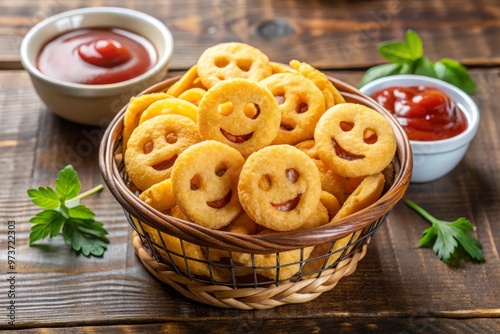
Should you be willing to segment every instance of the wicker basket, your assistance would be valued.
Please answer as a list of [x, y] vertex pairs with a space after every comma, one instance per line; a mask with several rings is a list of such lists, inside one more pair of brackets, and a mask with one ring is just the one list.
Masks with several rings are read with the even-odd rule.
[[[132, 189], [122, 161], [121, 138], [125, 108], [113, 119], [104, 136], [100, 151], [100, 166], [104, 181], [114, 196], [124, 209], [125, 215], [134, 230], [133, 245], [138, 256], [147, 270], [161, 281], [169, 285], [186, 297], [199, 302], [219, 307], [249, 310], [270, 308], [285, 304], [307, 302], [334, 288], [341, 278], [354, 272], [358, 262], [364, 257], [370, 239], [385, 220], [391, 209], [401, 198], [409, 185], [412, 166], [412, 155], [408, 139], [396, 120], [384, 109], [354, 88], [333, 78], [329, 78], [348, 102], [364, 104], [378, 111], [386, 117], [393, 127], [397, 142], [397, 153], [387, 177], [388, 182], [381, 198], [371, 206], [339, 221], [303, 232], [292, 232], [264, 235], [245, 235], [213, 230], [169, 216], [151, 208], [139, 199]], [[157, 84], [142, 93], [147, 93], [164, 91], [180, 78], [176, 77]], [[234, 259], [242, 254], [251, 260], [252, 265], [242, 265]], [[313, 247], [325, 249], [321, 254], [310, 253]], [[203, 268], [204, 275], [196, 274], [196, 268]], [[224, 254], [213, 261], [213, 254]], [[265, 266], [258, 261], [265, 257]], [[287, 262], [288, 254], [293, 254], [292, 259]], [[194, 247], [198, 250], [195, 254], [191, 251]]]

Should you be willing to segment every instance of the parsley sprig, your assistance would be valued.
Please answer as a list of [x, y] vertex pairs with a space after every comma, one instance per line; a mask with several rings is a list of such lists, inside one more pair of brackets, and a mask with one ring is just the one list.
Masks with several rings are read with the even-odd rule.
[[62, 227], [62, 235], [66, 243], [71, 244], [72, 249], [78, 253], [82, 253], [86, 256], [102, 256], [107, 247], [109, 240], [104, 236], [108, 234], [104, 228], [102, 223], [94, 220], [95, 214], [89, 208], [84, 205], [80, 204], [80, 200], [101, 190], [104, 186], [100, 185], [80, 194], [81, 184], [78, 178], [78, 174], [70, 164], [59, 172], [58, 177], [55, 182], [56, 185], [55, 190], [49, 186], [45, 187], [40, 186], [38, 189], [28, 189], [28, 195], [34, 204], [44, 209], [29, 220], [32, 224], [30, 236], [29, 235], [30, 246], [37, 241], [48, 237], [52, 238], [58, 235]]
[[430, 222], [432, 226], [424, 230], [419, 243], [419, 247], [432, 247], [433, 250], [442, 261], [451, 265], [451, 261], [456, 262], [462, 261], [467, 253], [473, 259], [482, 263], [485, 259], [482, 250], [482, 244], [475, 238], [468, 234], [468, 232], [474, 230], [473, 225], [465, 217], [461, 217], [454, 221], [450, 222], [438, 219], [434, 217], [417, 204], [410, 200], [406, 200], [406, 204]]
[[450, 83], [460, 88], [471, 95], [476, 92], [476, 85], [468, 72], [467, 68], [462, 65], [457, 61], [449, 58], [444, 58], [434, 62], [423, 55], [423, 44], [421, 39], [417, 32], [410, 29], [406, 31], [405, 42], [395, 41], [388, 41], [380, 43], [376, 48], [382, 57], [391, 63], [379, 65], [369, 68], [361, 80], [360, 86], [379, 78], [396, 74], [417, 74], [437, 78]]

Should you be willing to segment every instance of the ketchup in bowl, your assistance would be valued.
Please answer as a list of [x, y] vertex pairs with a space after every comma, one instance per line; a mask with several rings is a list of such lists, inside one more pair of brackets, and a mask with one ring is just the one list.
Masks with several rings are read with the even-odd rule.
[[467, 126], [467, 122], [466, 117], [457, 105], [444, 93], [434, 87], [424, 86], [410, 86], [408, 87], [390, 87], [379, 90], [371, 95], [378, 103], [382, 105], [394, 115], [406, 132], [410, 140], [423, 141], [430, 141], [446, 139], [453, 137], [463, 132]]
[[46, 44], [40, 53], [37, 60], [37, 66], [40, 71], [53, 78], [72, 83], [98, 85], [115, 83], [128, 80], [143, 74], [155, 65], [157, 61], [157, 53], [152, 43], [144, 37], [122, 29], [93, 29], [78, 29], [63, 34]]

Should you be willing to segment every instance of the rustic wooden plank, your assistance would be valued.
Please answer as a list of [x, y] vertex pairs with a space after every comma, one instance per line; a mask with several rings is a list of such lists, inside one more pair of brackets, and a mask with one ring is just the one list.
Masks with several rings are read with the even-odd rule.
[[84, 6], [122, 6], [143, 11], [160, 19], [171, 28], [175, 41], [175, 49], [171, 65], [173, 69], [185, 69], [194, 64], [203, 50], [214, 44], [227, 41], [240, 41], [252, 44], [260, 48], [276, 61], [285, 62], [297, 58], [324, 69], [340, 69], [365, 68], [384, 61], [376, 51], [377, 43], [390, 39], [402, 39], [407, 28], [418, 30], [423, 39], [426, 53], [433, 61], [445, 56], [456, 59], [469, 66], [498, 66], [500, 62], [500, 46], [495, 38], [500, 32], [500, 0], [460, 0], [438, 1], [429, 0], [413, 1], [389, 0], [357, 1], [301, 1], [293, 0], [271, 1], [262, 0], [252, 1], [235, 1], [223, 0], [201, 1], [189, 0], [178, 2], [170, 0], [161, 2], [132, 0], [125, 3], [118, 0], [99, 0], [88, 2], [77, 0], [64, 2], [53, 0], [24, 0], [11, 3], [0, 14], [0, 63], [5, 62], [2, 68], [19, 67], [18, 50], [22, 38], [31, 27], [42, 19], [60, 12]]
[[[42, 106], [31, 87], [27, 74], [22, 71], [0, 72], [1, 94], [0, 132], [2, 172], [4, 185], [0, 190], [0, 216], [16, 220], [18, 268], [16, 291], [17, 323], [19, 328], [157, 323], [171, 323], [166, 327], [195, 320], [211, 319], [224, 328], [249, 320], [249, 325], [263, 323], [277, 330], [282, 323], [297, 319], [303, 328], [330, 328], [318, 318], [343, 319], [339, 323], [349, 329], [358, 322], [367, 328], [374, 325], [389, 329], [393, 320], [398, 328], [414, 321], [420, 326], [430, 323], [433, 329], [460, 329], [493, 328], [498, 323], [481, 318], [499, 318], [499, 294], [500, 262], [498, 255], [500, 228], [495, 222], [499, 214], [500, 162], [498, 152], [498, 115], [495, 111], [500, 101], [497, 93], [499, 82], [496, 70], [474, 70], [473, 75], [480, 84], [477, 98], [483, 117], [478, 135], [463, 162], [447, 177], [429, 184], [411, 185], [406, 195], [445, 220], [461, 215], [469, 217], [477, 227], [477, 234], [484, 246], [487, 262], [480, 265], [467, 263], [462, 269], [450, 268], [439, 261], [429, 249], [417, 249], [418, 240], [427, 223], [401, 203], [396, 206], [387, 222], [377, 233], [364, 260], [360, 262], [355, 273], [341, 281], [335, 289], [306, 304], [285, 306], [265, 311], [249, 312], [214, 308], [187, 300], [172, 289], [161, 284], [142, 267], [130, 243], [131, 230], [124, 218], [122, 210], [107, 190], [85, 200], [110, 232], [111, 245], [103, 258], [97, 259], [74, 255], [60, 239], [38, 242], [36, 247], [28, 247], [29, 217], [37, 211], [30, 203], [25, 192], [28, 187], [52, 183], [60, 166], [73, 162], [80, 173], [85, 189], [102, 182], [97, 164], [98, 153], [90, 135], [102, 129], [81, 126], [59, 119]], [[328, 73], [354, 85], [359, 81], [361, 72], [333, 72]], [[450, 319], [465, 319], [476, 318], [462, 325]], [[2, 321], [0, 329], [10, 328]], [[71, 149], [80, 153], [73, 156]], [[282, 319], [275, 323], [270, 319]]]
[[488, 319], [463, 319], [421, 318], [391, 318], [375, 317], [367, 318], [359, 317], [346, 319], [342, 317], [331, 319], [298, 319], [293, 322], [275, 319], [261, 320], [254, 316], [250, 316], [239, 320], [221, 320], [201, 322], [194, 321], [178, 322], [173, 321], [161, 324], [125, 325], [93, 327], [89, 326], [81, 327], [49, 328], [43, 328], [19, 330], [18, 332], [24, 334], [46, 333], [48, 331], [55, 334], [70, 333], [78, 334], [83, 333], [104, 333], [108, 334], [129, 333], [167, 333], [174, 334], [203, 332], [208, 334], [243, 333], [273, 333], [280, 334], [325, 333], [333, 333], [337, 332], [346, 333], [428, 333], [432, 332], [461, 333], [499, 333], [500, 325]]

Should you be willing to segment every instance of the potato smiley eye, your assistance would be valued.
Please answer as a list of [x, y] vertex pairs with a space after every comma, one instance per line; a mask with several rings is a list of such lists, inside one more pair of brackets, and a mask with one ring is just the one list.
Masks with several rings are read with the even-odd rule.
[[167, 133], [165, 137], [166, 142], [170, 144], [174, 144], [176, 143], [178, 139], [177, 134], [170, 132], [171, 133]]
[[195, 191], [200, 189], [201, 187], [201, 177], [197, 174], [192, 177], [190, 181], [190, 189]]
[[271, 176], [269, 174], [265, 174], [261, 176], [258, 183], [258, 187], [263, 191], [266, 191], [270, 189], [272, 184]]
[[256, 119], [260, 114], [260, 108], [257, 104], [251, 103], [247, 103], [244, 107], [244, 115], [250, 119]]
[[226, 57], [216, 57], [218, 58], [214, 59], [214, 65], [219, 68], [223, 68], [227, 66], [230, 62], [229, 61]]
[[215, 173], [218, 177], [221, 177], [227, 172], [228, 168], [225, 164], [222, 164], [216, 168]]
[[374, 144], [377, 142], [378, 138], [376, 132], [371, 129], [368, 128], [367, 130], [366, 128], [363, 134], [363, 139], [366, 144]]
[[292, 183], [296, 183], [298, 180], [300, 175], [298, 171], [293, 168], [290, 168], [286, 169], [286, 176], [288, 180]]
[[351, 131], [353, 129], [354, 125], [354, 123], [345, 121], [341, 121], [339, 124], [340, 127], [342, 131], [347, 132]]
[[237, 59], [236, 64], [238, 68], [244, 72], [246, 72], [250, 71], [253, 62], [249, 59]]
[[218, 105], [218, 113], [222, 116], [228, 116], [233, 112], [234, 106], [232, 102], [231, 101], [227, 101]]
[[143, 152], [144, 154], [148, 154], [152, 152], [154, 148], [154, 143], [151, 141], [149, 141], [145, 143], [143, 147]]
[[286, 100], [284, 95], [276, 95], [274, 96], [276, 101], [279, 105], [280, 105], [284, 103], [285, 103]]
[[297, 104], [295, 110], [299, 114], [307, 112], [309, 108], [308, 104], [304, 102], [300, 102], [302, 103]]

